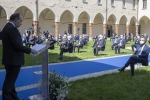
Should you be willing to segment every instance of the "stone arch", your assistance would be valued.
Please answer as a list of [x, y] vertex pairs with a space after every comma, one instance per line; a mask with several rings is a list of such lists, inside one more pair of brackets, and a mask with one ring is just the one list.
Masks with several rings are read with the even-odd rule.
[[47, 31], [53, 35], [55, 35], [55, 14], [51, 9], [47, 8], [46, 8], [40, 12], [39, 17], [39, 26], [41, 30], [39, 31], [44, 32], [45, 31], [46, 32]]
[[118, 24], [116, 16], [113, 14], [112, 14], [108, 17], [107, 22], [108, 24], [110, 20], [111, 22], [112, 20], [113, 24]]
[[70, 34], [73, 34], [73, 25], [74, 17], [73, 13], [69, 10], [64, 10], [66, 11], [63, 11], [60, 17], [60, 23], [59, 27], [60, 25], [59, 31], [62, 33], [66, 32], [65, 31]]
[[140, 24], [142, 20], [145, 24], [146, 26], [149, 20], [150, 19], [146, 16], [142, 16], [139, 20], [139, 24]]
[[108, 37], [110, 36], [111, 37], [113, 33], [117, 33], [115, 31], [115, 24], [118, 24], [116, 16], [113, 14], [109, 15], [109, 16], [107, 20], [107, 28], [106, 33]]
[[103, 34], [103, 29], [104, 17], [101, 13], [97, 13], [94, 18], [93, 25], [93, 37], [97, 36], [95, 35]]
[[137, 21], [135, 16], [133, 16], [130, 20], [130, 26], [129, 24], [130, 33], [132, 33], [135, 37], [136, 33], [136, 29]]
[[0, 27], [1, 31], [2, 30], [4, 26], [7, 22], [7, 14], [4, 8], [0, 5], [0, 24], [1, 22]]
[[89, 28], [90, 18], [89, 14], [85, 11], [81, 12], [77, 18], [79, 19], [77, 19], [78, 25], [77, 24], [78, 32], [80, 34], [88, 34], [89, 32]]
[[89, 24], [90, 20], [90, 16], [89, 15], [86, 11], [82, 11], [84, 12], [81, 12], [79, 16], [78, 15], [78, 24], [80, 19], [79, 18], [82, 17], [87, 19]]
[[146, 16], [142, 16], [139, 20], [139, 33], [141, 34], [145, 34], [145, 33], [149, 35], [150, 37], [150, 32], [149, 34], [150, 30], [150, 27], [149, 29], [150, 23], [150, 19]]
[[33, 21], [33, 13], [28, 7], [24, 6], [21, 6], [15, 10], [15, 13], [20, 13], [22, 15], [23, 19], [22, 25], [19, 29], [20, 33], [23, 34], [25, 30], [29, 29], [30, 26], [31, 28]]
[[[128, 20], [127, 20], [127, 17], [124, 15], [120, 18], [120, 21], [119, 21], [118, 32], [120, 36], [121, 34], [125, 34], [125, 33], [128, 35], [128, 33], [126, 33], [126, 25], [128, 25]], [[128, 32], [129, 32], [129, 31]]]

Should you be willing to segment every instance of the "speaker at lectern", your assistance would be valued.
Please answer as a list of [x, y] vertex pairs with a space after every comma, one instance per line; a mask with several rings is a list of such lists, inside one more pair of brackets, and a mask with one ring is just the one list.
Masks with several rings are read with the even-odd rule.
[[55, 45], [52, 43], [54, 43], [53, 41], [50, 41], [46, 42], [42, 44], [37, 44], [31, 48], [33, 48], [33, 49], [37, 50], [37, 54], [31, 54], [33, 58], [33, 62], [34, 60], [36, 63], [36, 60], [38, 64], [39, 62], [38, 63], [39, 56], [37, 55], [41, 55], [42, 61], [42, 66], [33, 65], [32, 70], [33, 68], [33, 89], [34, 87], [33, 92], [34, 92], [32, 96], [29, 97], [30, 100], [50, 100], [49, 95], [49, 86], [48, 82], [49, 84], [48, 75], [48, 49], [51, 45], [51, 44]]

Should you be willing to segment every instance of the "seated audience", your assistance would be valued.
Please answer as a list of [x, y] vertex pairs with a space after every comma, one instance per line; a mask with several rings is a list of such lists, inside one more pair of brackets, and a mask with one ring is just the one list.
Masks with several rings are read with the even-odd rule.
[[75, 43], [74, 50], [75, 53], [75, 49], [78, 48], [78, 54], [81, 48], [83, 48], [84, 42], [84, 41], [81, 35], [80, 36], [80, 37], [77, 43], [76, 45]]
[[94, 45], [94, 49], [93, 52], [94, 50], [94, 55], [97, 56], [98, 55], [98, 51], [104, 51], [105, 49], [106, 42], [104, 37], [103, 39], [103, 36], [101, 35], [100, 34], [99, 38]]
[[73, 45], [71, 40], [71, 36], [68, 36], [68, 38], [65, 44], [64, 43], [64, 47], [61, 48], [60, 55], [59, 59], [62, 60], [63, 58], [63, 53], [66, 52], [72, 53], [73, 51]]
[[120, 72], [124, 71], [126, 67], [128, 67], [130, 64], [131, 72], [131, 76], [134, 76], [134, 66], [136, 63], [140, 63], [145, 66], [148, 66], [148, 58], [150, 50], [150, 49], [146, 44], [146, 39], [142, 37], [140, 40], [140, 44], [141, 45], [137, 46], [137, 48], [135, 52], [128, 60], [122, 68], [118, 69]]
[[[123, 48], [124, 50], [126, 42], [124, 38], [123, 39], [123, 35], [120, 36], [119, 44], [115, 46], [115, 54], [118, 54], [116, 53], [120, 54], [120, 48]], [[117, 51], [118, 51], [118, 52], [117, 53]]]
[[117, 46], [119, 43], [119, 39], [117, 35], [116, 35], [115, 39], [112, 41], [112, 47], [111, 45], [112, 51], [116, 45]]
[[133, 52], [134, 52], [134, 48], [136, 48], [139, 44], [140, 46], [140, 36], [137, 36], [136, 40], [135, 38], [135, 43], [132, 45], [131, 46]]
[[26, 34], [23, 34], [22, 39], [22, 44], [23, 42], [25, 46], [27, 46], [26, 43], [27, 43], [27, 39], [25, 35]]

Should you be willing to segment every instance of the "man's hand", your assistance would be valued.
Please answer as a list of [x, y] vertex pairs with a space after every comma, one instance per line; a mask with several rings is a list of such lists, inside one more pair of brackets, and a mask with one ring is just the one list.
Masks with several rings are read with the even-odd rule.
[[31, 49], [31, 53], [36, 54], [37, 54], [37, 51], [33, 49]]

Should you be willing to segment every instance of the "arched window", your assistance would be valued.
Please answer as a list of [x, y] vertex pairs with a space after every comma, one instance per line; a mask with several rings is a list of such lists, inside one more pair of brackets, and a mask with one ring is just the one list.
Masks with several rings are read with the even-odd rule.
[[101, 4], [101, 0], [98, 0], [97, 3], [100, 4]]
[[135, 9], [136, 2], [137, 1], [133, 0], [133, 9]]
[[125, 8], [126, 0], [123, 0], [123, 8]]
[[143, 9], [147, 9], [147, 0], [143, 0]]

